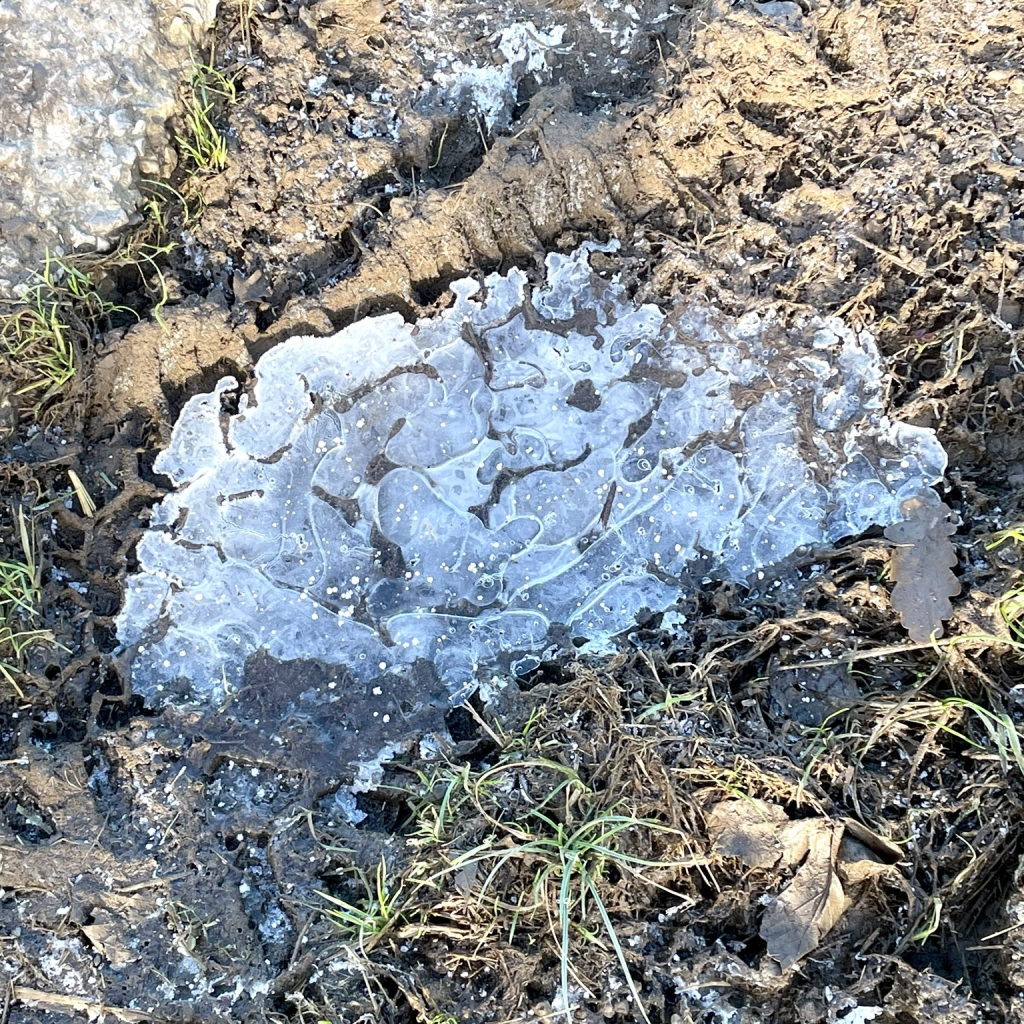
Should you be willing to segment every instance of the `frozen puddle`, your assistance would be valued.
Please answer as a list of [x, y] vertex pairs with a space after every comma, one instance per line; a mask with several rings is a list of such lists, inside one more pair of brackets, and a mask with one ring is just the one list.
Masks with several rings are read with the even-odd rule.
[[444, 314], [409, 325], [398, 314], [366, 319], [329, 338], [294, 338], [261, 358], [252, 394], [241, 394], [236, 415], [221, 411], [238, 386], [230, 377], [188, 402], [157, 465], [176, 487], [155, 510], [118, 621], [119, 637], [132, 656], [133, 688], [151, 700], [219, 701], [242, 683], [246, 659], [261, 649], [273, 659], [309, 659], [346, 670], [359, 684], [408, 676], [411, 694], [428, 667], [455, 701], [492, 673], [531, 665], [549, 648], [571, 642], [589, 652], [605, 652], [642, 617], [669, 609], [709, 568], [740, 581], [805, 545], [829, 542], [899, 520], [899, 503], [943, 475], [946, 456], [931, 431], [888, 420], [881, 407], [881, 359], [871, 336], [819, 318], [792, 329], [753, 314], [733, 321], [701, 304], [681, 304], [670, 313], [632, 303], [621, 284], [592, 272], [588, 244], [570, 256], [549, 255], [546, 286], [531, 291], [522, 272], [454, 283], [455, 302]]

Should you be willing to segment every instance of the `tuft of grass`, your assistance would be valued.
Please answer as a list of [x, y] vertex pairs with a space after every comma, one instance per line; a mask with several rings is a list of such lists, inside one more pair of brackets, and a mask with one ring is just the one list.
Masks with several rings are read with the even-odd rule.
[[[600, 808], [597, 797], [571, 769], [543, 760], [531, 764], [561, 774], [561, 780], [518, 820], [502, 821], [485, 810], [480, 788], [497, 776], [531, 767], [530, 761], [500, 766], [482, 774], [472, 782], [472, 803], [491, 825], [483, 841], [456, 857], [434, 879], [467, 878], [478, 906], [490, 905], [500, 915], [511, 911], [510, 936], [524, 922], [537, 917], [558, 950], [561, 988], [567, 1020], [572, 1016], [568, 999], [570, 973], [582, 988], [589, 987], [573, 968], [573, 948], [579, 943], [607, 943], [613, 952], [638, 1011], [645, 1021], [649, 1020], [605, 898], [611, 873], [665, 889], [646, 874], [652, 869], [691, 868], [699, 865], [693, 858], [648, 859], [630, 852], [631, 846], [648, 846], [627, 841], [638, 831], [657, 833], [683, 843], [685, 835], [664, 823]], [[502, 873], [532, 877], [528, 899], [519, 898], [511, 907], [499, 896], [488, 900]], [[575, 824], [563, 821], [551, 805], [564, 800], [585, 807], [582, 820]], [[480, 868], [490, 869], [479, 885], [474, 884]]]
[[401, 884], [392, 892], [389, 884], [387, 864], [382, 855], [372, 883], [363, 872], [357, 872], [368, 896], [364, 904], [354, 904], [323, 892], [318, 893], [329, 905], [325, 913], [336, 924], [343, 942], [355, 945], [363, 952], [372, 949], [394, 923], [399, 919], [398, 910], [401, 904], [402, 890]]
[[181, 153], [188, 157], [195, 173], [213, 173], [221, 171], [227, 166], [228, 156], [227, 139], [215, 124], [218, 111], [236, 101], [236, 88], [234, 80], [212, 66], [194, 61], [184, 91], [183, 113], [185, 133], [175, 137]]
[[1024, 643], [1024, 580], [1020, 580], [1001, 596], [999, 603], [1000, 614], [1011, 636], [1015, 641]]
[[52, 642], [54, 637], [51, 631], [40, 627], [41, 583], [41, 571], [37, 561], [33, 527], [19, 507], [16, 517], [17, 536], [22, 558], [0, 560], [0, 677], [21, 697], [25, 696], [17, 681], [23, 667], [24, 653], [34, 644]]
[[[122, 290], [129, 292], [136, 290], [147, 299], [147, 312], [164, 328], [163, 310], [170, 298], [170, 291], [164, 271], [168, 258], [178, 247], [177, 235], [197, 220], [203, 209], [202, 193], [196, 176], [182, 184], [182, 192], [166, 182], [150, 179], [140, 179], [139, 185], [143, 195], [143, 221], [125, 234], [117, 248], [110, 252], [76, 257], [76, 264], [97, 279], [114, 275], [121, 283]], [[138, 318], [134, 311], [125, 311]], [[121, 311], [125, 307], [111, 307]]]
[[80, 363], [80, 349], [96, 332], [109, 327], [111, 316], [117, 312], [131, 312], [104, 299], [88, 273], [75, 261], [57, 258], [47, 253], [44, 265], [24, 294], [18, 300], [5, 300], [0, 310], [0, 361], [16, 395], [31, 397], [36, 415], [47, 402], [61, 394], [73, 379]]
[[169, 218], [172, 206], [185, 227], [198, 215], [199, 195], [185, 197], [172, 186], [145, 179], [140, 183], [146, 190], [143, 223], [126, 234], [116, 249], [108, 253], [79, 254], [63, 258], [47, 252], [43, 265], [19, 298], [0, 300], [0, 380], [8, 382], [13, 394], [29, 398], [16, 404], [38, 419], [42, 409], [67, 391], [82, 363], [82, 351], [95, 337], [118, 322], [139, 318], [137, 311], [106, 299], [104, 283], [127, 274], [152, 305], [148, 309], [158, 323], [163, 323], [161, 312], [170, 295], [163, 269], [167, 257], [176, 247]]
[[[1024, 578], [1018, 569], [1015, 579], [999, 600], [999, 610], [1008, 631], [1015, 641], [1024, 642]], [[993, 551], [1009, 544], [1013, 545], [1018, 549], [1024, 549], [1024, 523], [1018, 523], [992, 534], [985, 545], [986, 551]]]
[[[971, 713], [983, 728], [999, 759], [1004, 775], [1012, 762], [1024, 775], [1024, 752], [1021, 735], [1009, 714], [991, 710], [965, 698], [954, 696], [943, 699], [942, 704], [945, 709], [962, 709]], [[967, 740], [971, 745], [977, 747], [982, 746], [972, 740]]]
[[626, 952], [621, 920], [626, 892], [661, 890], [682, 899], [663, 879], [705, 865], [708, 859], [689, 855], [691, 838], [668, 823], [634, 813], [624, 800], [613, 801], [587, 784], [574, 768], [544, 753], [552, 744], [537, 727], [539, 716], [532, 716], [520, 734], [503, 736], [503, 748], [490, 768], [445, 763], [417, 773], [420, 797], [410, 802], [414, 820], [407, 834], [412, 863], [399, 880], [389, 882], [383, 859], [372, 882], [362, 877], [367, 899], [356, 905], [325, 894], [327, 915], [337, 924], [344, 942], [368, 952], [386, 935], [405, 941], [457, 933], [481, 949], [491, 946], [496, 935], [504, 935], [510, 945], [518, 935], [531, 946], [547, 946], [557, 958], [567, 1017], [570, 984], [592, 991], [580, 962], [589, 951], [597, 951], [599, 960], [617, 962], [640, 1018], [648, 1019]]

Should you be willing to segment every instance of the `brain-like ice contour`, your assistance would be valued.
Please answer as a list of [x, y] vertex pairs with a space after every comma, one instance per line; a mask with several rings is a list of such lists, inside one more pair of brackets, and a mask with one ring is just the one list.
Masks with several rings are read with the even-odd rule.
[[131, 656], [135, 690], [159, 701], [172, 692], [214, 701], [240, 683], [246, 658], [261, 647], [278, 659], [306, 658], [344, 666], [362, 683], [426, 658], [454, 696], [466, 693], [480, 673], [567, 641], [604, 651], [645, 612], [667, 611], [693, 582], [695, 560], [738, 581], [808, 544], [832, 541], [899, 520], [899, 502], [943, 475], [946, 457], [931, 431], [888, 420], [881, 407], [881, 359], [872, 338], [831, 318], [785, 329], [770, 316], [729, 320], [703, 304], [680, 305], [670, 314], [631, 301], [622, 285], [591, 270], [589, 244], [570, 256], [549, 255], [547, 285], [531, 291], [521, 271], [455, 283], [451, 309], [410, 326], [398, 314], [366, 319], [329, 338], [294, 338], [260, 359], [254, 386], [231, 415], [222, 400], [238, 390], [233, 378], [188, 402], [157, 465], [178, 488], [156, 508], [117, 624]]

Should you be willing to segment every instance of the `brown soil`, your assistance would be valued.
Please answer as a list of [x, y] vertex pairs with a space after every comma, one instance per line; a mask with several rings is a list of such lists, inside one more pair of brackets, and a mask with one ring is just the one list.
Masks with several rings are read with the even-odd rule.
[[[35, 651], [19, 695], [5, 690], [0, 741], [0, 1024], [49, 1020], [344, 1021], [555, 1020], [559, 945], [540, 918], [488, 925], [479, 900], [454, 886], [406, 899], [405, 916], [364, 947], [342, 944], [319, 892], [358, 904], [383, 858], [392, 885], [481, 842], [489, 817], [505, 823], [569, 768], [598, 810], [622, 808], [684, 834], [687, 862], [650, 880], [605, 876], [603, 894], [650, 1021], [1024, 1021], [1024, 760], [1008, 740], [1021, 723], [1024, 675], [999, 603], [1021, 573], [1016, 545], [986, 546], [992, 533], [1024, 518], [1024, 275], [1024, 6], [1017, 0], [752, 4], [639, 2], [636, 36], [597, 31], [591, 2], [410, 5], [346, 0], [269, 3], [245, 26], [226, 4], [215, 53], [239, 86], [239, 102], [221, 112], [232, 148], [228, 170], [202, 179], [203, 208], [170, 210], [182, 242], [164, 269], [172, 299], [157, 319], [111, 332], [88, 351], [80, 385], [46, 431], [5, 440], [4, 493], [41, 514], [48, 618], [63, 647]], [[647, 302], [701, 294], [730, 314], [770, 306], [790, 317], [809, 307], [873, 329], [889, 362], [893, 413], [937, 430], [951, 458], [945, 500], [958, 515], [959, 596], [946, 632], [954, 646], [907, 645], [887, 592], [888, 543], [879, 533], [786, 567], [783, 588], [713, 585], [692, 600], [686, 646], [653, 629], [611, 664], [546, 663], [527, 687], [446, 715], [429, 700], [358, 805], [366, 817], [353, 827], [337, 794], [382, 736], [364, 736], [365, 749], [337, 745], [346, 725], [301, 702], [324, 668], [262, 660], [249, 665], [250, 684], [238, 702], [218, 714], [151, 713], [133, 696], [112, 628], [136, 542], [166, 483], [150, 467], [184, 401], [295, 333], [327, 334], [363, 315], [396, 310], [411, 318], [444, 305], [451, 280], [515, 264], [536, 272], [545, 253], [597, 237], [622, 241], [611, 261]], [[753, 865], [708, 832], [715, 806], [737, 792], [877, 852], [833, 857], [850, 906], [805, 957], [783, 971], [761, 937], [765, 905], [805, 868], [779, 857]], [[565, 42], [548, 72], [522, 78], [508, 129], [489, 130], [466, 106], [439, 103], [430, 85], [440, 51], [487, 61], [489, 35], [512, 21], [565, 25]], [[593, 942], [574, 934], [575, 1020], [641, 1020], [615, 951], [592, 911]], [[472, 774], [500, 766], [511, 795], [468, 801], [458, 826], [428, 841], [415, 830], [440, 797], [418, 736], [442, 734], [441, 755]], [[494, 898], [513, 904], [530, 886], [530, 866], [508, 866], [494, 877]], [[667, 861], [680, 851], [655, 834], [633, 838], [638, 857]], [[76, 471], [99, 507], [91, 517], [69, 493], [67, 470]], [[541, 756], [562, 768], [514, 773], [507, 759]], [[592, 813], [565, 801], [564, 827]]]

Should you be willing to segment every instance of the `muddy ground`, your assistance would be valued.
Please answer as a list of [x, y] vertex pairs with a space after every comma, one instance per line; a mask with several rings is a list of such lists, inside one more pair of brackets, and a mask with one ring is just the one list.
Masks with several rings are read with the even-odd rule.
[[[432, 1022], [539, 1019], [689, 1021], [1024, 1021], [1024, 763], [1018, 739], [1024, 689], [1012, 594], [1020, 579], [1020, 546], [993, 536], [1024, 519], [1024, 275], [1024, 6], [1014, 0], [820, 3], [509, 3], [267, 2], [223, 6], [212, 60], [238, 89], [215, 113], [230, 146], [226, 170], [199, 174], [184, 162], [146, 227], [168, 291], [163, 306], [150, 268], [93, 266], [103, 293], [144, 315], [84, 341], [76, 388], [4, 440], [5, 515], [24, 508], [39, 526], [47, 620], [61, 646], [39, 645], [4, 696], [0, 745], [0, 1020]], [[951, 461], [943, 498], [955, 513], [958, 595], [943, 644], [909, 644], [890, 603], [889, 544], [879, 531], [794, 562], [758, 586], [710, 584], [686, 602], [687, 636], [653, 622], [608, 663], [564, 657], [438, 721], [408, 717], [408, 741], [364, 793], [344, 795], [357, 773], [327, 720], [295, 715], [293, 698], [324, 679], [320, 666], [255, 662], [240, 700], [218, 713], [150, 712], [134, 697], [112, 624], [148, 511], [168, 486], [151, 465], [184, 401], [228, 372], [246, 381], [253, 359], [292, 333], [326, 334], [368, 313], [436, 311], [454, 278], [519, 265], [536, 273], [545, 253], [613, 236], [623, 247], [609, 262], [647, 302], [700, 294], [729, 313], [773, 307], [790, 317], [809, 307], [872, 328], [888, 360], [893, 414], [937, 430]], [[514, 98], [484, 117], [475, 99], [442, 89], [445, 54], [486, 67], [502, 27], [522, 22], [562, 36], [538, 68], [517, 73]], [[779, 937], [765, 922], [785, 891], [815, 906]], [[99, 507], [91, 516], [69, 487], [73, 469]]]

